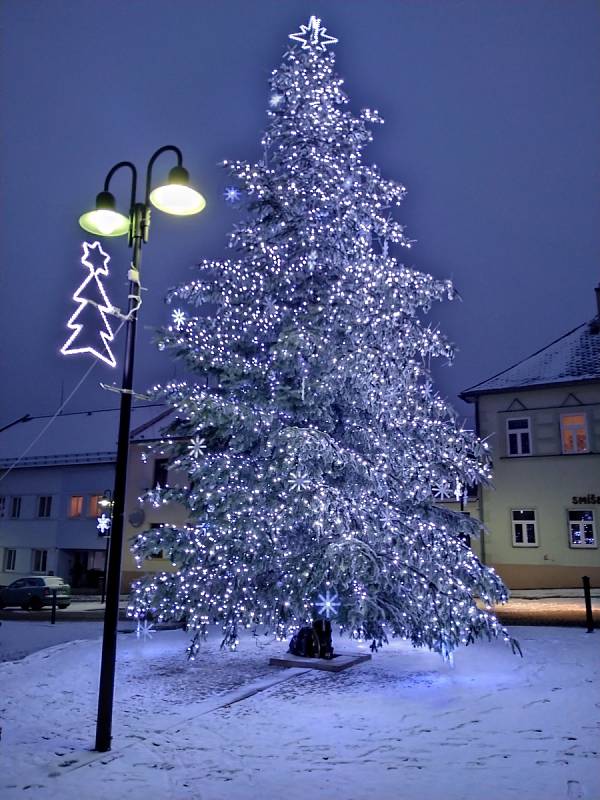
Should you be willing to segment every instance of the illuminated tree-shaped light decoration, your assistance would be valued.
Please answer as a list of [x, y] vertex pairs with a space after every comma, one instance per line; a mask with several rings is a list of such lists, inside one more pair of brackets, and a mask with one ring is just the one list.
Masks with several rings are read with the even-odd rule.
[[116, 366], [116, 361], [109, 345], [114, 338], [112, 330], [107, 318], [107, 313], [111, 311], [112, 305], [108, 299], [101, 278], [108, 276], [109, 255], [103, 251], [100, 242], [90, 243], [84, 241], [81, 262], [88, 269], [89, 273], [74, 294], [72, 299], [79, 304], [66, 326], [73, 332], [61, 349], [62, 354], [67, 355], [87, 352], [111, 366]]
[[296, 35], [270, 82], [263, 160], [258, 163], [224, 162], [234, 181], [242, 187], [243, 216], [230, 234], [231, 259], [201, 262], [196, 278], [174, 290], [169, 299], [191, 306], [189, 321], [182, 330], [165, 329], [158, 344], [185, 362], [191, 379], [158, 387], [155, 393], [174, 409], [173, 422], [165, 429], [159, 450], [188, 471], [185, 481], [150, 493], [185, 506], [187, 523], [143, 532], [132, 548], [140, 566], [155, 549], [162, 549], [176, 569], [144, 578], [135, 586], [130, 613], [142, 620], [150, 609], [159, 621], [184, 619], [193, 636], [188, 653], [193, 657], [211, 621], [222, 623], [224, 646], [235, 647], [240, 627], [269, 629], [283, 639], [312, 619], [322, 586], [335, 587], [335, 595], [321, 594], [318, 607], [334, 612], [341, 630], [378, 645], [397, 635], [449, 657], [453, 649], [480, 636], [509, 638], [490, 608], [507, 597], [505, 587], [493, 570], [483, 566], [464, 541], [480, 532], [479, 522], [435, 503], [452, 496], [456, 486], [475, 485], [491, 476], [486, 445], [458, 425], [454, 412], [431, 388], [430, 359], [451, 357], [452, 349], [443, 336], [421, 319], [432, 303], [454, 295], [452, 285], [403, 265], [397, 256], [411, 245], [393, 214], [406, 190], [364, 162], [364, 150], [372, 138], [370, 126], [382, 122], [376, 110], [350, 114], [341, 81], [334, 71], [333, 39], [314, 16]]

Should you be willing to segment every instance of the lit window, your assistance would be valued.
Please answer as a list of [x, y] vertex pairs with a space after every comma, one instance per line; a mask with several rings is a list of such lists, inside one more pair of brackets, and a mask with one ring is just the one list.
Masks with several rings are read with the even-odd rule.
[[40, 496], [38, 499], [38, 517], [43, 518], [47, 518], [51, 516], [52, 496]]
[[32, 549], [32, 572], [37, 573], [46, 572], [47, 566], [47, 550]]
[[13, 518], [19, 518], [21, 514], [21, 497], [16, 496], [11, 498], [11, 512], [10, 516]]
[[69, 505], [69, 509], [68, 514], [69, 518], [74, 518], [81, 517], [83, 512], [83, 496], [76, 495], [78, 496], [71, 496]]
[[105, 497], [101, 494], [99, 495], [91, 495], [89, 503], [89, 517], [97, 517], [101, 516], [105, 508], [99, 504]]
[[507, 420], [507, 451], [509, 456], [514, 456], [531, 455], [531, 450], [530, 422], [529, 418], [513, 418]]
[[513, 509], [511, 513], [512, 515], [512, 528], [513, 546], [520, 547], [532, 547], [538, 545], [535, 509]]
[[585, 509], [577, 510], [569, 510], [568, 514], [569, 518], [569, 541], [570, 547], [576, 548], [591, 547], [597, 547], [597, 543], [595, 534], [594, 511]]
[[8, 548], [4, 550], [4, 571], [8, 572], [15, 571], [16, 567], [16, 549], [8, 549]]
[[565, 454], [571, 454], [589, 452], [588, 444], [586, 422], [585, 414], [579, 413], [577, 414], [567, 414], [561, 415], [561, 429], [562, 451]]

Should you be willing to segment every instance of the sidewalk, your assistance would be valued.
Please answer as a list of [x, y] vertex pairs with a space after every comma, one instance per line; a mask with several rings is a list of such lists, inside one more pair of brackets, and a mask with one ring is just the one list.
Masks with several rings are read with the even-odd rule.
[[[508, 625], [546, 625], [585, 626], [586, 620], [583, 593], [581, 589], [537, 589], [533, 590], [514, 590], [507, 605], [496, 607], [495, 612], [502, 623]], [[56, 622], [91, 620], [101, 620], [104, 616], [104, 607], [99, 596], [73, 596], [71, 605], [66, 609], [57, 609]], [[46, 621], [50, 619], [50, 608], [35, 612], [18, 609], [5, 609], [0, 612], [0, 619], [27, 621], [31, 620]], [[592, 608], [595, 627], [600, 628], [600, 589], [592, 589]], [[128, 619], [126, 613], [128, 602], [128, 595], [122, 595], [120, 601], [119, 619], [123, 621]]]

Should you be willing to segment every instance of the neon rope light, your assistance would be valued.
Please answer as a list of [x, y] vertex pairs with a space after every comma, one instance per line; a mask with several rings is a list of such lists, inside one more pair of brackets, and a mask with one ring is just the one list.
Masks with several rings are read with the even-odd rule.
[[[100, 276], [108, 276], [108, 264], [110, 260], [110, 256], [102, 250], [100, 243], [97, 241], [93, 243], [83, 242], [84, 253], [81, 259], [81, 264], [88, 268], [89, 273], [73, 295], [73, 300], [79, 304], [66, 326], [73, 332], [63, 346], [60, 351], [64, 355], [83, 353], [89, 353], [112, 367], [116, 367], [116, 361], [108, 343], [113, 341], [114, 335], [106, 315], [112, 308], [101, 281]], [[77, 346], [77, 340], [82, 331], [84, 323], [76, 321], [87, 305], [94, 305], [100, 314], [105, 330], [99, 332], [101, 338], [105, 348], [105, 352], [100, 352], [91, 346]], [[83, 293], [93, 280], [96, 284], [96, 288], [102, 300], [100, 304], [84, 297]], [[94, 259], [99, 257], [101, 261], [100, 265], [94, 264]]]

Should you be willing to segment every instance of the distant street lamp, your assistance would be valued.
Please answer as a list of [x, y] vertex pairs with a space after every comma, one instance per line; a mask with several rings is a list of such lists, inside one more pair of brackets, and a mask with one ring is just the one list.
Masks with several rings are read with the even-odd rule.
[[[97, 196], [95, 209], [80, 216], [79, 223], [85, 231], [102, 236], [117, 236], [128, 234], [129, 246], [133, 248], [131, 267], [128, 273], [129, 287], [125, 350], [122, 383], [113, 504], [112, 528], [105, 585], [106, 597], [99, 689], [95, 749], [101, 752], [109, 751], [111, 744], [111, 736], [120, 587], [126, 482], [132, 399], [134, 354], [137, 313], [141, 305], [140, 268], [142, 244], [148, 241], [150, 222], [150, 203], [166, 213], [183, 216], [199, 213], [206, 205], [204, 197], [189, 185], [189, 174], [182, 164], [182, 154], [178, 147], [168, 145], [158, 149], [151, 157], [147, 166], [144, 202], [137, 202], [137, 169], [131, 161], [121, 161], [111, 168], [106, 177], [103, 190]], [[129, 216], [117, 211], [114, 195], [108, 189], [114, 174], [124, 166], [131, 171], [132, 179]], [[171, 170], [166, 184], [152, 188], [152, 170], [157, 157], [168, 151], [176, 153], [177, 165]]]

